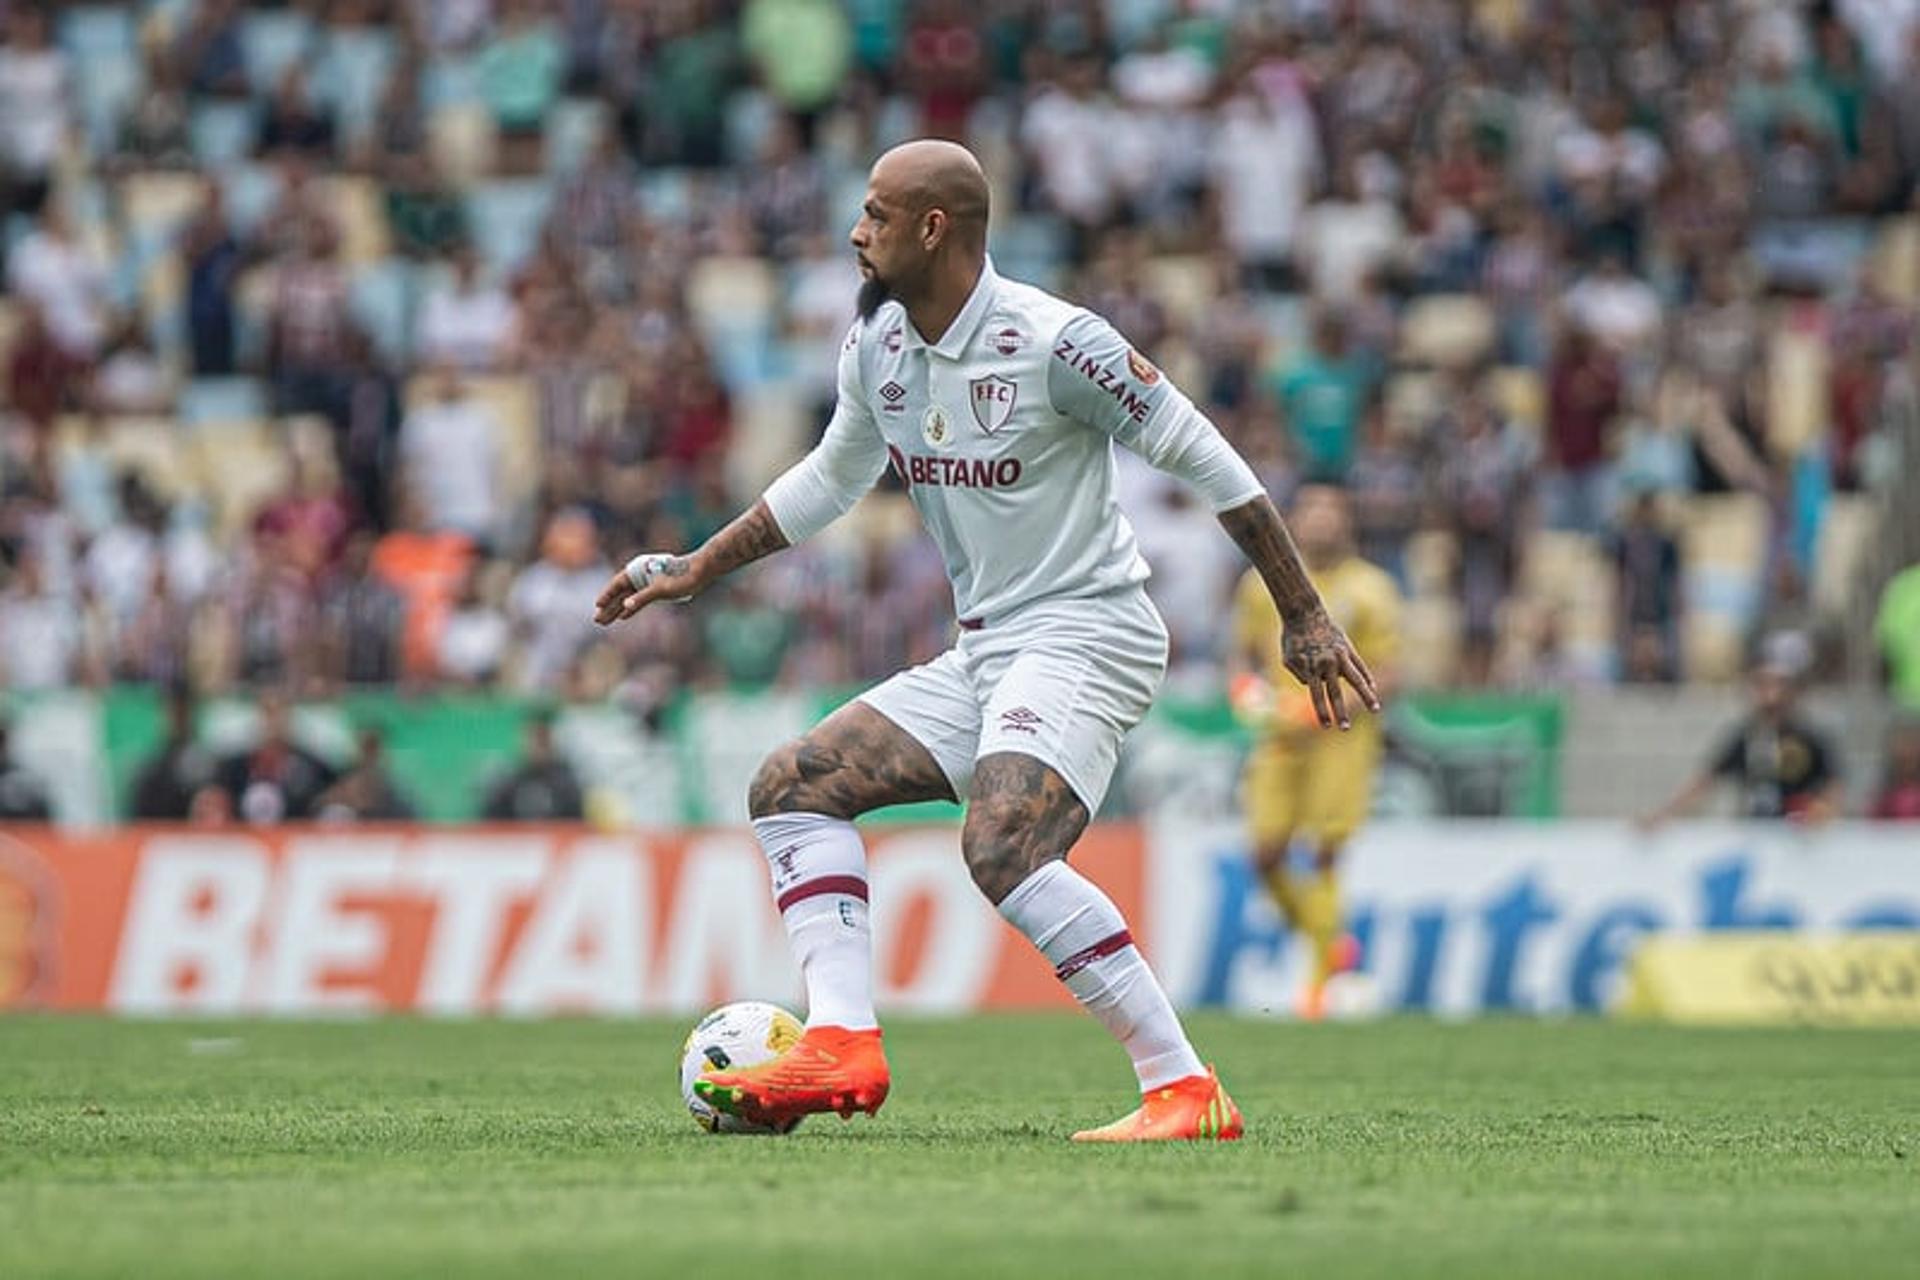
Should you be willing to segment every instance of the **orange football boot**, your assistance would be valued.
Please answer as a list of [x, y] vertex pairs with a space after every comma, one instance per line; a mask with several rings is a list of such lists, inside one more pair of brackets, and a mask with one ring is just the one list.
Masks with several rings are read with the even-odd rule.
[[756, 1124], [778, 1127], [808, 1114], [837, 1111], [844, 1119], [859, 1110], [873, 1116], [888, 1097], [891, 1079], [879, 1029], [854, 1030], [831, 1026], [809, 1027], [790, 1051], [769, 1062], [749, 1068], [711, 1072], [694, 1081], [695, 1093], [718, 1110]]
[[1104, 1127], [1074, 1133], [1074, 1142], [1134, 1142], [1195, 1140], [1234, 1141], [1243, 1136], [1243, 1120], [1240, 1111], [1219, 1082], [1211, 1066], [1205, 1074], [1187, 1077], [1144, 1094], [1141, 1107], [1130, 1115]]

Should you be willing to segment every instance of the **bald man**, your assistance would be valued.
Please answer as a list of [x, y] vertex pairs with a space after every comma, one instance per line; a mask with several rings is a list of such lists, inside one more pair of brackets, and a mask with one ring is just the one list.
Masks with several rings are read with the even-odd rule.
[[807, 1030], [794, 1050], [764, 1067], [711, 1074], [695, 1086], [717, 1109], [776, 1126], [813, 1112], [877, 1112], [891, 1084], [873, 1007], [865, 851], [852, 820], [879, 807], [937, 798], [966, 802], [961, 851], [978, 887], [1130, 1055], [1143, 1104], [1119, 1122], [1073, 1135], [1088, 1142], [1238, 1138], [1242, 1118], [1211, 1069], [1202, 1063], [1113, 902], [1065, 860], [1106, 793], [1123, 737], [1145, 713], [1164, 675], [1168, 632], [1143, 589], [1149, 571], [1113, 495], [1114, 442], [1196, 487], [1258, 570], [1282, 617], [1285, 662], [1309, 690], [1321, 725], [1349, 726], [1343, 680], [1369, 708], [1378, 706], [1367, 667], [1322, 605], [1280, 516], [1251, 471], [1184, 395], [1098, 315], [996, 273], [985, 251], [990, 189], [974, 156], [950, 142], [918, 141], [889, 150], [875, 165], [851, 241], [863, 282], [857, 318], [840, 351], [837, 408], [819, 445], [772, 485], [756, 505], [691, 554], [641, 553], [613, 577], [600, 597], [595, 621], [609, 626], [658, 601], [688, 599], [725, 574], [812, 535], [846, 512], [892, 462], [943, 555], [955, 593], [960, 635], [948, 653], [879, 684], [767, 759], [750, 785], [749, 809], [808, 996]]

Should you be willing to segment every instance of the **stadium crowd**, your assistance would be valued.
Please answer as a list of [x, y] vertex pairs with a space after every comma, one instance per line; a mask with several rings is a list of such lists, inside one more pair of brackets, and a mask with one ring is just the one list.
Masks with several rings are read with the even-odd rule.
[[[1407, 589], [1411, 681], [1522, 688], [1731, 675], [1763, 629], [1821, 629], [1850, 586], [1849, 503], [1898, 481], [1900, 423], [1918, 411], [1913, 303], [1920, 288], [1920, 0], [1474, 0], [979, 0], [317, 0], [279, 5], [193, 0], [63, 6], [7, 0], [0, 72], [0, 205], [6, 215], [0, 653], [12, 689], [124, 680], [320, 693], [363, 682], [650, 700], [684, 685], [866, 681], [944, 648], [952, 609], [932, 547], [891, 507], [701, 599], [605, 634], [588, 622], [609, 567], [636, 548], [690, 546], [728, 520], [822, 425], [857, 280], [843, 242], [871, 157], [898, 138], [933, 133], [968, 141], [996, 179], [998, 264], [1101, 310], [1205, 406], [1283, 500], [1303, 480], [1338, 482], [1350, 493], [1360, 547]], [[1124, 488], [1176, 633], [1178, 678], [1215, 682], [1235, 556], [1205, 511], [1132, 464]]]

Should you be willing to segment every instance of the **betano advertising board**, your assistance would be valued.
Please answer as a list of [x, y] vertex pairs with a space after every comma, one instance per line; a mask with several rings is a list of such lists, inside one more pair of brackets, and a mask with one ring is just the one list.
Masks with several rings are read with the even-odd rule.
[[[742, 996], [798, 1002], [798, 990], [757, 847], [744, 829], [610, 833], [575, 828], [412, 828], [401, 829], [8, 831], [0, 837], [0, 1007], [103, 1008], [131, 1014], [312, 1014], [414, 1011], [443, 1015], [686, 1012]], [[1633, 947], [1650, 933], [1769, 929], [1920, 929], [1920, 832], [1850, 824], [1816, 830], [1694, 823], [1649, 838], [1616, 823], [1384, 823], [1367, 832], [1348, 856], [1348, 916], [1368, 955], [1364, 983], [1374, 1008], [1454, 1014], [1598, 1010], [1612, 997]], [[1265, 901], [1234, 825], [1101, 826], [1088, 834], [1074, 860], [1114, 895], [1181, 1004], [1288, 1010], [1306, 958]], [[953, 826], [869, 831], [878, 979], [882, 1004], [898, 1011], [945, 1012], [1067, 1003], [1045, 966], [976, 893], [961, 861]]]

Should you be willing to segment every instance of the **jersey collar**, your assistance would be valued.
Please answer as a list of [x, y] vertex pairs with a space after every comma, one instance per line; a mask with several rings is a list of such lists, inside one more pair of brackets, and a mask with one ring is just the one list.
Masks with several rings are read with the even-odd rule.
[[958, 360], [983, 321], [994, 299], [999, 278], [989, 255], [984, 257], [980, 274], [968, 299], [937, 344], [927, 344], [909, 319], [906, 324], [906, 345], [911, 348], [928, 347], [936, 354], [948, 360]]

